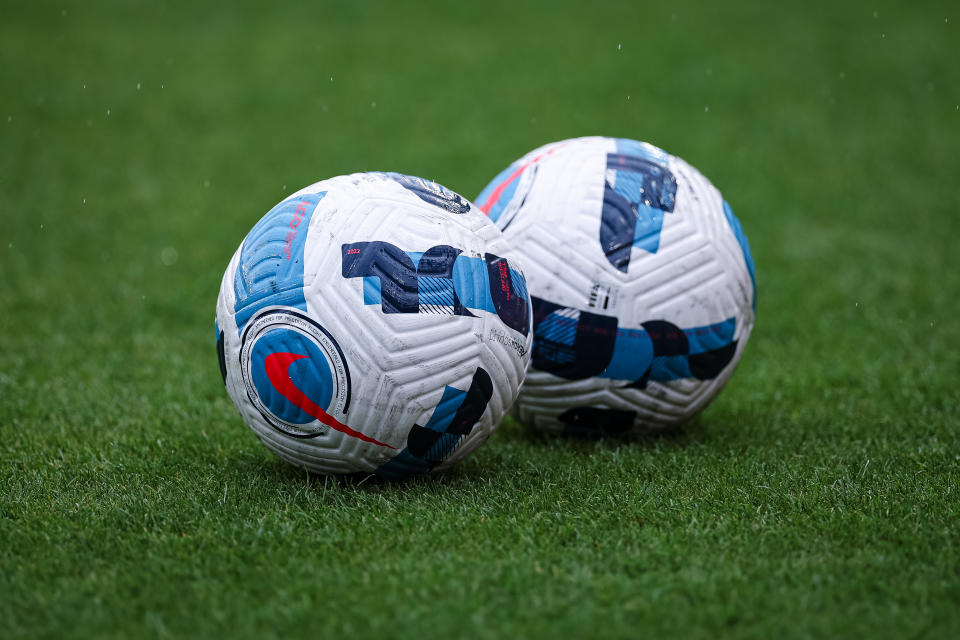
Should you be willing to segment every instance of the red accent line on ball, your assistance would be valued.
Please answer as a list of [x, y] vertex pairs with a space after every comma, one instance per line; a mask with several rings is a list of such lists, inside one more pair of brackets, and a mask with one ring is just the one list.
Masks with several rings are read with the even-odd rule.
[[496, 187], [486, 201], [480, 207], [484, 214], [488, 215], [494, 204], [498, 201], [504, 190], [530, 166], [538, 162], [544, 157], [565, 146], [567, 142], [564, 142], [535, 157], [531, 160], [517, 168], [509, 177]]

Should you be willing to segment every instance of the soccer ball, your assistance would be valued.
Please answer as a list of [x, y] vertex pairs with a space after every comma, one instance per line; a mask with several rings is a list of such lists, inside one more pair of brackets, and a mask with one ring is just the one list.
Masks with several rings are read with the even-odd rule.
[[223, 277], [216, 310], [217, 349], [226, 389], [243, 418], [268, 448], [287, 461], [322, 474], [371, 473], [391, 480], [445, 468], [466, 457], [487, 439], [515, 400], [529, 361], [532, 338], [531, 309], [523, 273], [514, 259], [506, 260], [507, 242], [497, 227], [465, 199], [433, 182], [394, 173], [365, 173], [333, 178], [308, 186], [280, 202], [253, 227], [232, 258]]
[[525, 263], [533, 308], [534, 344], [530, 370], [513, 413], [521, 422], [541, 430], [585, 435], [605, 433], [635, 434], [657, 431], [679, 424], [703, 409], [729, 380], [748, 340], [756, 316], [754, 268], [747, 240], [736, 217], [717, 189], [692, 166], [652, 145], [627, 139], [588, 137], [549, 144], [528, 153], [497, 176], [475, 200], [479, 207], [501, 228]]

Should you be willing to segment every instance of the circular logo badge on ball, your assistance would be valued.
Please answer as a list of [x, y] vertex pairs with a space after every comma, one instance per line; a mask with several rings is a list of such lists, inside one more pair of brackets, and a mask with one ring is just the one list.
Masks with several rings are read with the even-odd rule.
[[312, 438], [324, 434], [346, 414], [350, 400], [350, 382], [349, 371], [342, 351], [329, 332], [298, 310], [274, 308], [263, 312], [251, 321], [244, 332], [240, 357], [242, 377], [249, 398], [268, 423], [286, 435], [298, 438]]

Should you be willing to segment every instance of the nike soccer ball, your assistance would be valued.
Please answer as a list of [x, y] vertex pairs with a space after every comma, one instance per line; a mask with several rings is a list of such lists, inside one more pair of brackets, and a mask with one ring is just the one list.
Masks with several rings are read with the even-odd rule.
[[533, 308], [534, 342], [531, 367], [513, 413], [521, 422], [542, 430], [582, 434], [651, 432], [679, 424], [703, 409], [730, 379], [753, 327], [755, 311], [754, 266], [742, 227], [717, 189], [692, 166], [654, 146], [627, 139], [589, 137], [548, 144], [527, 154], [496, 176], [475, 201], [503, 231], [524, 261]]
[[393, 173], [366, 173], [333, 178], [308, 186], [280, 202], [254, 226], [231, 259], [223, 278], [216, 310], [217, 346], [225, 387], [243, 418], [269, 449], [285, 460], [319, 473], [372, 473], [391, 479], [445, 468], [467, 456], [488, 438], [514, 401], [528, 365], [531, 342], [531, 308], [523, 274], [514, 259], [506, 260], [507, 242], [497, 227], [465, 199], [433, 182]]

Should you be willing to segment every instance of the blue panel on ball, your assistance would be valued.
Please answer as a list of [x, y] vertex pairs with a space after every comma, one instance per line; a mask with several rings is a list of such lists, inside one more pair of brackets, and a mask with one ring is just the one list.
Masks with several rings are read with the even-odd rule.
[[753, 290], [753, 297], [752, 304], [755, 312], [756, 308], [756, 287], [754, 263], [746, 236], [739, 221], [734, 214], [729, 204], [724, 199], [723, 206], [725, 217], [735, 236], [741, 248], [749, 273]]
[[669, 154], [662, 149], [651, 144], [630, 139], [618, 138], [615, 141], [617, 153], [642, 158], [661, 165], [666, 166], [669, 160]]
[[623, 272], [628, 271], [631, 249], [635, 247], [653, 253], [658, 252], [664, 214], [674, 211], [677, 186], [675, 178], [668, 168], [668, 155], [663, 151], [651, 145], [624, 139], [617, 139], [617, 152], [607, 155], [604, 198], [601, 214], [600, 239], [601, 246], [608, 260], [614, 267]]
[[427, 429], [438, 432], [445, 432], [449, 427], [457, 411], [463, 403], [464, 399], [466, 395], [466, 391], [447, 386], [431, 417], [424, 426]]
[[389, 461], [377, 469], [375, 473], [377, 476], [386, 480], [400, 480], [416, 474], [424, 473], [430, 470], [433, 465], [425, 459], [414, 456], [408, 449], [404, 449]]
[[243, 243], [239, 262], [234, 277], [235, 308], [238, 330], [241, 334], [246, 323], [256, 312], [265, 307], [280, 304], [306, 310], [306, 303], [302, 292], [304, 273], [304, 249], [310, 220], [317, 206], [327, 191], [291, 197], [277, 205], [262, 218], [248, 234]]
[[[483, 190], [474, 200], [483, 207], [489, 207], [487, 214], [493, 222], [497, 221], [516, 191], [519, 182], [514, 175], [518, 168], [518, 163], [513, 163], [498, 174]], [[495, 191], [508, 180], [510, 180], [497, 195], [496, 201], [488, 202]]]
[[363, 278], [363, 301], [365, 305], [382, 304], [381, 285], [380, 278], [368, 276]]
[[537, 331], [537, 339], [546, 341], [568, 347], [573, 347], [576, 335], [578, 323], [578, 318], [560, 314], [560, 312], [554, 312], [545, 318], [539, 325]]
[[[532, 365], [536, 368], [569, 380], [585, 379], [600, 374], [607, 366], [612, 356], [617, 332], [617, 318], [580, 310], [573, 322], [575, 326], [572, 343], [566, 333], [560, 334], [556, 327], [564, 316], [569, 316], [572, 309], [532, 296], [534, 337], [532, 359]], [[564, 341], [558, 341], [553, 338], [561, 335]], [[541, 327], [548, 329], [546, 334], [541, 333]]]
[[452, 278], [455, 290], [463, 306], [469, 309], [481, 310], [496, 313], [490, 293], [490, 284], [488, 279], [486, 263], [481, 258], [462, 257], [455, 262], [452, 271]]
[[493, 386], [489, 374], [482, 368], [477, 367], [467, 392], [447, 385], [444, 389], [442, 396], [425, 426], [413, 425], [408, 436], [407, 447], [392, 459], [377, 469], [376, 476], [390, 480], [402, 479], [414, 474], [428, 471], [446, 459], [464, 437], [468, 435], [482, 416], [492, 396]]
[[685, 378], [707, 379], [716, 377], [732, 359], [736, 349], [736, 318], [732, 317], [713, 324], [683, 329], [667, 321], [655, 320], [645, 322], [641, 328], [619, 327], [618, 318], [564, 307], [533, 296], [534, 322], [534, 342], [532, 366], [570, 381], [595, 377], [630, 381], [641, 388], [650, 380], [664, 381]]
[[419, 297], [419, 301], [420, 305], [430, 305], [448, 307], [454, 306], [455, 293], [452, 280], [446, 278], [418, 277]]
[[[379, 241], [361, 242], [342, 245], [342, 264], [341, 275], [345, 278], [361, 277], [365, 283], [369, 279], [378, 279], [380, 290], [379, 301], [384, 313], [418, 313], [419, 309], [416, 265], [407, 254], [391, 243]], [[374, 303], [378, 300], [372, 295], [368, 295], [367, 285], [364, 285], [364, 303]]]
[[619, 328], [617, 334], [613, 354], [608, 365], [601, 375], [601, 377], [619, 380], [634, 380], [640, 378], [652, 362], [654, 350], [649, 334], [642, 329]]
[[721, 348], [732, 343], [736, 328], [736, 319], [732, 317], [714, 324], [698, 327], [683, 330], [688, 342], [690, 354], [697, 354]]
[[244, 302], [244, 306], [235, 312], [235, 320], [240, 334], [248, 322], [260, 310], [270, 306], [283, 306], [296, 308], [302, 311], [306, 311], [306, 304], [301, 283], [300, 285], [291, 285], [292, 288], [276, 291], [269, 290], [260, 292], [247, 298]]
[[650, 365], [648, 377], [652, 380], [663, 381], [668, 381], [693, 377], [690, 368], [687, 357], [683, 355], [655, 357]]
[[[299, 332], [288, 329], [274, 329], [260, 335], [250, 354], [250, 372], [254, 385], [263, 404], [273, 415], [289, 423], [304, 424], [313, 422], [317, 419], [304, 411], [290, 400], [276, 385], [276, 376], [288, 377], [309, 400], [320, 407], [328, 407], [332, 398], [334, 384], [333, 375], [326, 357], [316, 344]], [[271, 371], [271, 358], [276, 354], [289, 354], [295, 359], [282, 371]]]
[[[482, 258], [464, 256], [462, 250], [448, 245], [436, 245], [423, 252], [404, 252], [393, 244], [381, 241], [342, 244], [342, 277], [347, 278], [363, 278], [363, 304], [379, 304], [383, 313], [447, 313], [474, 318], [473, 309], [497, 314], [506, 326], [528, 335], [529, 308], [526, 284], [522, 274], [511, 267], [506, 259], [486, 252]], [[437, 306], [449, 307], [449, 311], [438, 311]]]

